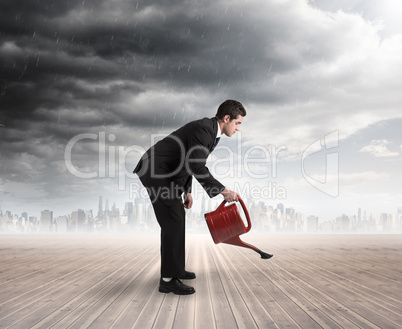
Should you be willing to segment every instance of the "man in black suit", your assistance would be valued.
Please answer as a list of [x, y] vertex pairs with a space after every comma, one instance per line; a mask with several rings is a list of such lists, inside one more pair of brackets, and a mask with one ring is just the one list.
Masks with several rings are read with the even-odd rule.
[[185, 212], [184, 208], [191, 209], [193, 202], [191, 194], [192, 177], [194, 176], [211, 198], [221, 193], [227, 202], [238, 201], [239, 196], [236, 192], [229, 190], [213, 177], [206, 166], [206, 160], [218, 142], [222, 134], [231, 137], [240, 127], [246, 112], [242, 104], [233, 100], [227, 100], [220, 105], [214, 118], [205, 118], [188, 123], [152, 146], [142, 157], [134, 170], [147, 190], [153, 206], [157, 220], [161, 228], [161, 275], [159, 291], [166, 293], [172, 292], [179, 295], [191, 294], [195, 292], [194, 288], [182, 283], [180, 279], [195, 279], [195, 273], [185, 271]]

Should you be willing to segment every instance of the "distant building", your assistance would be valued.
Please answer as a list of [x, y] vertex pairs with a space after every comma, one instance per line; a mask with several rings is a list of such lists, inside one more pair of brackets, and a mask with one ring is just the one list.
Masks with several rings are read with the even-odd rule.
[[295, 209], [293, 208], [286, 208], [285, 211], [286, 215], [291, 219], [293, 219], [295, 215]]
[[99, 198], [98, 211], [98, 215], [96, 216], [100, 219], [103, 219], [103, 199], [101, 195]]
[[[78, 210], [72, 212], [71, 217], [72, 226], [73, 224], [76, 228], [76, 230], [73, 229], [73, 231], [83, 232], [86, 231], [85, 219], [86, 219], [85, 213], [82, 209], [78, 209]], [[75, 226], [74, 224], [75, 222]]]
[[66, 216], [61, 216], [57, 217], [55, 221], [56, 221], [56, 228], [57, 233], [63, 234], [68, 232], [68, 217]]
[[51, 232], [51, 230], [53, 223], [53, 211], [45, 210], [43, 211], [41, 211], [40, 226], [40, 230], [39, 228], [40, 233], [47, 233]]
[[110, 200], [106, 199], [105, 204], [105, 210], [104, 215], [107, 217], [111, 216], [109, 208], [109, 201]]
[[277, 204], [277, 210], [278, 208], [281, 212], [282, 215], [284, 212], [284, 204], [280, 203]]
[[123, 216], [127, 216], [127, 224], [133, 227], [134, 223], [134, 209], [133, 202], [127, 202], [126, 201], [125, 206], [123, 213]]
[[320, 232], [323, 233], [329, 233], [333, 232], [334, 228], [333, 222], [328, 220], [323, 222], [319, 225], [320, 227]]
[[26, 225], [27, 225], [27, 231], [31, 233], [38, 233], [38, 232], [40, 228], [40, 221], [36, 218], [38, 217], [33, 216], [29, 216], [28, 221]]
[[342, 232], [346, 232], [349, 230], [349, 226], [350, 222], [349, 218], [347, 215], [343, 214], [342, 216], [337, 217], [335, 223], [334, 227], [334, 231], [339, 233]]
[[308, 216], [307, 219], [307, 232], [311, 233], [315, 233], [318, 232], [318, 217], [314, 216]]
[[388, 213], [381, 213], [380, 215], [380, 219], [379, 223], [381, 227], [382, 225], [382, 231], [385, 232], [389, 231], [391, 227], [391, 224], [389, 220], [389, 216]]
[[136, 221], [135, 226], [138, 227], [143, 227], [145, 223], [145, 214], [144, 216], [145, 210], [144, 211], [145, 206], [144, 203], [137, 203], [136, 206]]
[[[265, 204], [264, 203], [260, 201], [259, 203], [255, 204], [255, 203], [250, 207], [249, 208], [249, 213], [254, 229], [254, 231], [263, 231], [268, 222], [267, 212], [267, 208]], [[244, 218], [246, 217], [243, 215], [243, 211], [241, 209], [240, 213], [243, 219]]]
[[23, 212], [21, 216], [25, 221], [26, 223], [28, 220], [28, 214], [25, 212]]

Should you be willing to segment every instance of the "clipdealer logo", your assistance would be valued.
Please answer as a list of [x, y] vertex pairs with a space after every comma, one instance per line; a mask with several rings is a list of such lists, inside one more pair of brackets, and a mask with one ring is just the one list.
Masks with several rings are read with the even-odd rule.
[[[318, 190], [330, 196], [335, 198], [339, 196], [339, 152], [335, 150], [339, 147], [339, 131], [337, 130], [326, 135], [323, 140], [319, 139], [310, 145], [302, 154], [302, 173], [306, 181]], [[324, 166], [325, 170], [325, 175], [310, 175], [306, 173], [305, 163], [308, 157], [318, 153], [322, 153], [325, 152], [325, 162]]]
[[[217, 179], [232, 178], [230, 179], [242, 178], [244, 174], [249, 179], [254, 179], [266, 182], [261, 186], [254, 186], [249, 182], [242, 184], [235, 182], [236, 190], [241, 191], [246, 195], [254, 195], [255, 198], [286, 199], [287, 193], [285, 187], [269, 180], [277, 178], [278, 155], [288, 148], [283, 145], [276, 147], [272, 145], [267, 147], [260, 145], [255, 145], [245, 148], [241, 140], [241, 133], [238, 133], [236, 139], [237, 144], [233, 149], [224, 145], [218, 145], [214, 154], [207, 159], [207, 166]], [[76, 177], [84, 179], [103, 178], [118, 178], [118, 189], [122, 191], [127, 189], [127, 178], [137, 179], [137, 175], [127, 169], [126, 161], [129, 156], [133, 169], [136, 162], [130, 159], [141, 157], [146, 151], [142, 146], [134, 145], [128, 147], [113, 145], [107, 145], [115, 142], [117, 135], [100, 132], [98, 133], [85, 133], [74, 136], [66, 146], [64, 156], [66, 168]], [[79, 162], [73, 164], [74, 152], [82, 153], [85, 147], [92, 149], [97, 149], [98, 155], [92, 162], [92, 166], [80, 167]], [[136, 183], [129, 183], [130, 195], [138, 194], [140, 186]], [[162, 134], [151, 134], [151, 146], [159, 140], [167, 136]], [[183, 148], [183, 155], [185, 146], [177, 140], [178, 145]], [[189, 165], [184, 157], [183, 166]], [[96, 159], [99, 164], [96, 169]]]
[[[120, 191], [126, 189], [126, 178], [136, 178], [135, 174], [126, 169], [126, 160], [128, 156], [134, 154], [141, 156], [147, 151], [142, 146], [134, 145], [129, 147], [106, 145], [106, 139], [110, 142], [116, 141], [116, 135], [112, 134], [106, 135], [105, 131], [97, 133], [84, 133], [73, 137], [66, 146], [64, 155], [66, 167], [75, 177], [86, 179], [97, 178], [118, 178], [118, 187]], [[217, 150], [228, 153], [222, 158], [213, 160], [209, 157], [208, 165], [218, 179], [229, 177], [234, 178], [241, 178], [244, 172], [250, 178], [259, 179], [276, 178], [277, 172], [277, 161], [279, 153], [288, 149], [283, 145], [277, 148], [273, 146], [267, 148], [260, 145], [254, 145], [246, 150], [242, 150], [241, 135], [240, 132], [237, 137], [237, 149], [233, 150], [227, 146], [218, 145]], [[336, 198], [339, 194], [339, 153], [337, 149], [339, 145], [339, 131], [336, 130], [317, 140], [308, 146], [303, 153], [301, 159], [302, 174], [305, 180], [316, 189], [332, 197]], [[72, 158], [73, 149], [83, 147], [79, 142], [88, 139], [98, 141], [98, 170], [84, 171], [73, 165]], [[260, 188], [261, 197], [272, 199], [285, 199], [287, 194], [285, 187], [278, 185], [274, 182], [268, 181], [268, 186]], [[320, 154], [325, 156], [324, 166], [325, 170], [324, 175], [308, 174], [306, 170], [306, 163], [311, 156]], [[151, 136], [151, 141], [154, 142], [167, 135], [155, 134]], [[237, 183], [237, 188], [247, 194], [250, 189], [249, 185], [241, 187]], [[261, 172], [251, 169], [256, 166], [261, 168], [261, 165], [271, 173]], [[253, 157], [254, 152], [261, 154], [261, 158]], [[222, 168], [227, 168], [219, 173]]]

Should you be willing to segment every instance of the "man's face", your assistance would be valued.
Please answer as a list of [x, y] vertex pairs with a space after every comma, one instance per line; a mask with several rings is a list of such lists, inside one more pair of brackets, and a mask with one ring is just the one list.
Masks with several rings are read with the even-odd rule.
[[240, 115], [238, 115], [236, 119], [230, 120], [230, 116], [228, 115], [227, 114], [224, 118], [223, 133], [224, 134], [229, 137], [236, 133], [235, 132], [240, 130], [240, 126], [242, 122], [244, 117]]

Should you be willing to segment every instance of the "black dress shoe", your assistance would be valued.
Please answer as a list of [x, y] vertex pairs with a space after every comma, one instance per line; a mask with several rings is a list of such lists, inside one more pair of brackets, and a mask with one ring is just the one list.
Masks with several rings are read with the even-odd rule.
[[196, 276], [194, 272], [191, 272], [185, 271], [185, 274], [181, 277], [179, 278], [184, 280], [195, 279], [196, 277]]
[[195, 293], [195, 289], [193, 287], [183, 284], [179, 279], [175, 278], [171, 279], [171, 281], [167, 282], [165, 282], [161, 277], [160, 281], [159, 292], [165, 293], [169, 293], [172, 292], [177, 295], [187, 295]]

